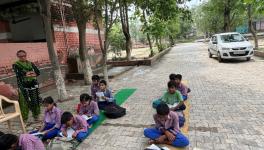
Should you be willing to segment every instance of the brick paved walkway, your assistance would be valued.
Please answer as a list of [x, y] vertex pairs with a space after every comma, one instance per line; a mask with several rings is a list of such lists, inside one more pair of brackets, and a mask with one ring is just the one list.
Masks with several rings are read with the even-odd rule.
[[[190, 95], [191, 110], [190, 115], [190, 127], [189, 136], [191, 144], [188, 148], [199, 150], [217, 149], [251, 150], [264, 149], [264, 97], [264, 90], [263, 85], [264, 81], [264, 61], [260, 59], [253, 60], [249, 62], [243, 61], [231, 61], [219, 64], [217, 60], [208, 58], [206, 45], [201, 43], [194, 43], [192, 44], [181, 44], [175, 47], [167, 54], [155, 65], [151, 67], [144, 66], [136, 67], [128, 72], [112, 80], [111, 85], [112, 89], [131, 88], [137, 88], [137, 90], [123, 105], [127, 110], [127, 115], [122, 118], [114, 120], [107, 120], [79, 146], [79, 149], [104, 150], [139, 150], [145, 148], [147, 140], [143, 135], [143, 128], [154, 123], [152, 119], [152, 115], [154, 111], [151, 107], [151, 101], [155, 98], [159, 97], [165, 89], [168, 79], [168, 75], [173, 72], [182, 74], [185, 80], [187, 80], [192, 91]], [[77, 100], [59, 104], [64, 109], [73, 111], [73, 107], [78, 101], [78, 96], [81, 91], [86, 91], [89, 87], [74, 86], [69, 88], [69, 92], [75, 95]], [[43, 95], [51, 95], [47, 93]]]
[[243, 61], [229, 61], [226, 63], [218, 63], [217, 60], [208, 58], [206, 45], [201, 43], [193, 44], [182, 44], [173, 48], [171, 52], [164, 56], [161, 61], [152, 67], [141, 66], [136, 68], [117, 78], [111, 83], [114, 88], [131, 87], [138, 88], [135, 94], [134, 93], [123, 106], [128, 107], [128, 114], [123, 118], [116, 120], [106, 120], [107, 125], [100, 126], [78, 149], [88, 148], [102, 150], [114, 150], [145, 149], [147, 139], [143, 137], [143, 129], [145, 125], [149, 125], [153, 123], [152, 117], [153, 111], [151, 108], [151, 100], [159, 96], [166, 87], [168, 76], [171, 72], [181, 73], [188, 82], [192, 90], [191, 97], [190, 127], [189, 136], [191, 144], [189, 149], [232, 149], [236, 150], [240, 149], [244, 150], [249, 149], [264, 149], [264, 113], [263, 109], [264, 99], [263, 101], [264, 93], [263, 83], [264, 77], [264, 62], [260, 60], [253, 60], [249, 62]]

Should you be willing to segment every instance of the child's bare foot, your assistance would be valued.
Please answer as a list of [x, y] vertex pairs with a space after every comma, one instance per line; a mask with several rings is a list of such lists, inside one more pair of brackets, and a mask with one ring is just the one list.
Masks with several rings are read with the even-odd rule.
[[149, 140], [148, 143], [149, 145], [154, 144], [157, 142], [154, 140]]

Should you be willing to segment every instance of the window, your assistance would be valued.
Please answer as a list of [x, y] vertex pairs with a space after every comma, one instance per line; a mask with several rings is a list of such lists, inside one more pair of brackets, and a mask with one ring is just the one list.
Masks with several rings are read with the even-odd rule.
[[229, 34], [225, 35], [221, 35], [221, 41], [224, 43], [236, 42], [240, 42], [245, 41], [244, 37], [242, 35], [238, 34]]

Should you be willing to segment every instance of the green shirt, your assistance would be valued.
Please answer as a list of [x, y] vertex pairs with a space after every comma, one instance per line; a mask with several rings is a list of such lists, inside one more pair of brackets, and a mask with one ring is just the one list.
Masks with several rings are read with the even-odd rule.
[[162, 101], [166, 103], [166, 104], [173, 105], [176, 103], [181, 103], [179, 102], [183, 101], [181, 93], [177, 90], [176, 91], [176, 92], [172, 94], [171, 95], [168, 91], [164, 93], [164, 95], [162, 97]]

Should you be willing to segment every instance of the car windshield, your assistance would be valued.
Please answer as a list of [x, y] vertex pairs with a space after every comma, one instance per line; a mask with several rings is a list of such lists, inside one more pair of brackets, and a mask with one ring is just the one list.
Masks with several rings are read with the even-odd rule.
[[239, 34], [229, 34], [225, 35], [221, 35], [221, 40], [223, 43], [238, 42], [245, 41], [244, 37]]

